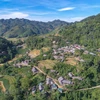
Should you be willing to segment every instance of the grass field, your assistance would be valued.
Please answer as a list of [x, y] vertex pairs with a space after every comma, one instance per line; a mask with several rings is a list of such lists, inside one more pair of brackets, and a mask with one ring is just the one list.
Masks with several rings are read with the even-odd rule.
[[34, 58], [38, 56], [39, 54], [40, 56], [40, 50], [35, 49], [31, 51], [30, 50], [29, 56], [32, 58]]
[[14, 42], [15, 40], [15, 42], [19, 40], [23, 41], [27, 39], [27, 37], [23, 37], [25, 38], [6, 38], [6, 39], [11, 41]]
[[55, 60], [42, 60], [41, 62], [40, 60], [38, 66], [41, 68], [45, 67], [44, 66], [48, 69], [52, 69], [52, 67], [58, 62]]
[[67, 57], [65, 63], [76, 67], [77, 72], [81, 71], [85, 68], [81, 67], [79, 66], [81, 66], [75, 58], [76, 57], [69, 57], [68, 59]]
[[65, 63], [69, 64], [74, 66], [77, 65], [78, 62], [76, 61], [74, 57], [69, 57], [68, 59], [67, 57]]
[[3, 64], [0, 64], [0, 66], [3, 66]]
[[27, 66], [29, 67], [24, 67], [16, 69], [17, 68], [14, 69], [16, 72], [24, 77], [25, 77], [29, 74], [31, 73], [31, 66]]
[[50, 50], [50, 48], [48, 47], [44, 47], [42, 48], [43, 52], [46, 52]]
[[0, 77], [0, 81], [3, 81], [4, 87], [5, 85], [6, 90], [9, 89], [10, 84], [9, 86], [9, 80], [8, 80], [3, 77], [1, 79]]
[[[41, 51], [42, 50], [35, 49], [29, 52], [29, 56], [32, 58], [34, 58], [40, 55]], [[42, 48], [43, 52], [47, 52], [50, 48], [48, 47], [44, 47]]]
[[6, 76], [5, 74], [4, 79], [7, 79], [8, 80], [10, 85], [16, 82], [16, 81], [15, 77], [7, 75]]

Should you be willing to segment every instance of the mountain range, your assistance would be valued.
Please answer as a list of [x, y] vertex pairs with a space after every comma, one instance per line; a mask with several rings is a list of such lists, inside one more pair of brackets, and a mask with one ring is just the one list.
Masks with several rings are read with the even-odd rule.
[[7, 20], [1, 19], [0, 22], [0, 36], [3, 36], [11, 38], [18, 37], [25, 37], [35, 34], [45, 34], [50, 32], [59, 27], [61, 27], [65, 25], [69, 25], [69, 23], [63, 21], [57, 20], [55, 20], [50, 22], [46, 22], [32, 21], [25, 19], [21, 19], [15, 18], [17, 19], [5, 19]]

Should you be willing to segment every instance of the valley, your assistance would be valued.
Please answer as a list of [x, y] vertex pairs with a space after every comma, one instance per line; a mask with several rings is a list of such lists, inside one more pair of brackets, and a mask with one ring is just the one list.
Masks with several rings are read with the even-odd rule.
[[[100, 15], [98, 15], [94, 17], [87, 18], [79, 22], [68, 24], [69, 25], [64, 24], [64, 26], [57, 27], [57, 29], [52, 29], [54, 30], [50, 33], [46, 34], [32, 34], [26, 37], [22, 36], [22, 38], [17, 38], [21, 36], [19, 34], [18, 37], [14, 38], [7, 38], [6, 36], [0, 37], [0, 96], [1, 100], [56, 100], [99, 100], [100, 96], [95, 94], [100, 92], [100, 55], [99, 57], [100, 51], [100, 47], [99, 30], [97, 24], [97, 19]], [[23, 21], [25, 19], [14, 19]], [[92, 26], [93, 31], [92, 32], [90, 28]], [[91, 25], [86, 23], [91, 22]], [[85, 30], [84, 27], [88, 27]], [[33, 22], [27, 21], [31, 23]]]

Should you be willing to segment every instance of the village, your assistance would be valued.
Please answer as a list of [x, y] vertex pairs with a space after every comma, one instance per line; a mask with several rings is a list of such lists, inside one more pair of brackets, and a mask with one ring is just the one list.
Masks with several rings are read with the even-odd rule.
[[[64, 61], [65, 57], [65, 53], [66, 54], [72, 53], [74, 55], [77, 49], [78, 50], [83, 50], [84, 51], [83, 54], [89, 54], [95, 56], [96, 54], [92, 52], [89, 52], [87, 49], [86, 51], [84, 46], [77, 45], [79, 44], [73, 44], [75, 45], [71, 45], [63, 47], [56, 49], [54, 47], [53, 52], [54, 53], [52, 53], [54, 58], [57, 60], [59, 60]], [[76, 57], [76, 61], [77, 60], [80, 62], [85, 62], [85, 60], [80, 57]], [[68, 41], [68, 43], [69, 43], [69, 42]]]
[[[44, 74], [46, 77], [45, 82], [41, 82], [37, 85], [32, 87], [32, 94], [35, 94], [38, 89], [40, 92], [46, 92], [45, 90], [45, 86], [49, 86], [49, 91], [51, 91], [55, 90], [61, 92], [59, 93], [63, 93], [63, 91], [67, 90], [66, 86], [70, 85], [74, 85], [74, 80], [78, 80], [81, 81], [85, 79], [80, 76], [75, 76], [72, 72], [66, 73], [67, 75], [71, 80], [65, 78], [61, 76], [60, 76], [56, 79], [53, 78], [45, 73], [42, 69], [37, 66], [33, 66], [35, 67], [32, 67], [31, 72], [32, 70], [33, 75], [40, 73]], [[60, 60], [58, 61], [63, 62], [65, 60], [65, 56], [66, 54], [70, 54], [70, 53], [74, 55], [76, 51], [77, 50], [81, 50], [85, 51], [82, 53], [86, 55], [89, 54], [95, 56], [96, 54], [92, 52], [90, 52], [87, 50], [86, 50], [84, 46], [81, 46], [77, 44], [73, 44], [75, 45], [68, 45], [64, 47], [58, 48], [53, 48], [52, 53], [52, 55], [55, 60]], [[16, 63], [13, 64], [13, 66], [20, 68], [23, 66], [29, 66], [29, 63], [32, 61], [30, 60], [24, 60], [24, 61]], [[83, 60], [79, 55], [77, 58], [76, 56], [76, 60], [80, 62], [85, 62], [84, 58]], [[51, 70], [52, 73], [56, 73], [56, 70]], [[44, 54], [43, 53], [43, 57], [45, 57], [48, 55]]]
[[[50, 91], [57, 90], [61, 93], [66, 90], [67, 90], [65, 86], [68, 85], [72, 85], [75, 83], [71, 81], [66, 79], [61, 76], [57, 79], [57, 80], [56, 82], [54, 78], [53, 80], [53, 78], [49, 76], [38, 68], [39, 67], [34, 66], [32, 69], [33, 74], [36, 74], [40, 72], [47, 76], [45, 82], [44, 83], [40, 83], [36, 86], [33, 86], [32, 89], [32, 94], [33, 94], [37, 91], [35, 90], [39, 90], [41, 92], [45, 92], [43, 91], [48, 92], [44, 90], [44, 86], [46, 85], [49, 86]], [[76, 79], [82, 81], [80, 80], [84, 80], [82, 78], [78, 76], [74, 76], [73, 73], [69, 72], [68, 75], [72, 80]], [[54, 69], [53, 71], [55, 72]]]

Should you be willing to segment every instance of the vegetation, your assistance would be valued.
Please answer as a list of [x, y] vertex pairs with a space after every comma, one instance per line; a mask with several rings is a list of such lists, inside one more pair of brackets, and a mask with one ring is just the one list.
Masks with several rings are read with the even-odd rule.
[[100, 29], [100, 24], [99, 17], [100, 19], [100, 14], [97, 14], [99, 15], [89, 17], [79, 22], [76, 22], [70, 25], [63, 28], [59, 31], [59, 34], [63, 35], [65, 38], [66, 39], [70, 40], [71, 42], [76, 43], [87, 46], [90, 48], [90, 47], [95, 48], [96, 48], [100, 47], [100, 33], [99, 35]]
[[0, 63], [6, 62], [7, 61], [13, 58], [16, 52], [16, 50], [13, 44], [5, 39], [0, 37]]
[[[100, 41], [99, 26], [100, 28], [99, 21], [100, 15], [96, 15], [98, 16], [93, 16], [85, 19], [80, 22], [70, 23], [72, 24], [59, 28], [61, 29], [54, 30], [52, 34], [44, 35], [36, 35], [30, 36], [26, 39], [24, 40], [19, 39], [15, 41], [11, 42], [5, 39], [0, 37], [0, 63], [4, 62], [4, 66], [0, 66], [0, 81], [2, 81], [5, 88], [6, 88], [6, 92], [2, 91], [2, 86], [0, 89], [0, 100], [55, 100], [99, 100], [100, 98], [100, 93], [99, 95], [100, 89], [100, 57], [98, 49], [100, 48]], [[7, 20], [1, 20], [1, 21], [4, 25], [4, 22], [11, 23], [12, 31], [13, 31], [10, 35], [7, 33], [3, 34], [1, 34], [6, 36], [8, 34], [8, 37], [13, 37], [12, 33], [16, 31], [12, 27], [17, 27], [19, 33], [18, 34], [16, 33], [14, 37], [28, 36], [32, 32], [36, 34], [39, 34], [43, 32], [40, 30], [44, 30], [43, 33], [48, 32], [56, 28], [55, 27], [55, 26], [59, 26], [61, 22], [57, 21], [51, 22], [46, 23], [40, 22], [31, 21], [23, 19], [11, 19]], [[52, 89], [52, 84], [47, 85], [47, 78], [50, 78], [54, 83], [57, 87], [57, 89]], [[71, 82], [63, 85], [57, 80], [61, 77], [63, 77], [65, 81], [69, 82]], [[22, 31], [24, 33], [19, 35], [20, 31], [21, 30], [23, 25], [23, 30], [26, 29], [26, 30], [32, 28], [31, 32], [25, 33]], [[15, 56], [15, 54], [19, 54], [17, 55], [16, 55], [16, 59], [11, 62], [7, 62]], [[43, 90], [39, 90], [39, 85], [42, 84], [43, 88]], [[63, 92], [59, 91], [59, 87], [61, 87], [62, 91]], [[43, 29], [39, 29], [42, 24]], [[37, 91], [33, 91], [33, 90], [35, 86], [36, 90]], [[31, 69], [36, 68], [37, 70], [33, 70]], [[21, 56], [17, 58], [18, 55], [22, 55]], [[61, 26], [64, 25], [63, 22]], [[19, 24], [21, 28], [19, 29]], [[32, 27], [35, 25], [35, 28]], [[71, 73], [71, 75], [68, 74]], [[49, 29], [51, 30], [46, 30]], [[36, 29], [37, 26], [37, 30]]]

